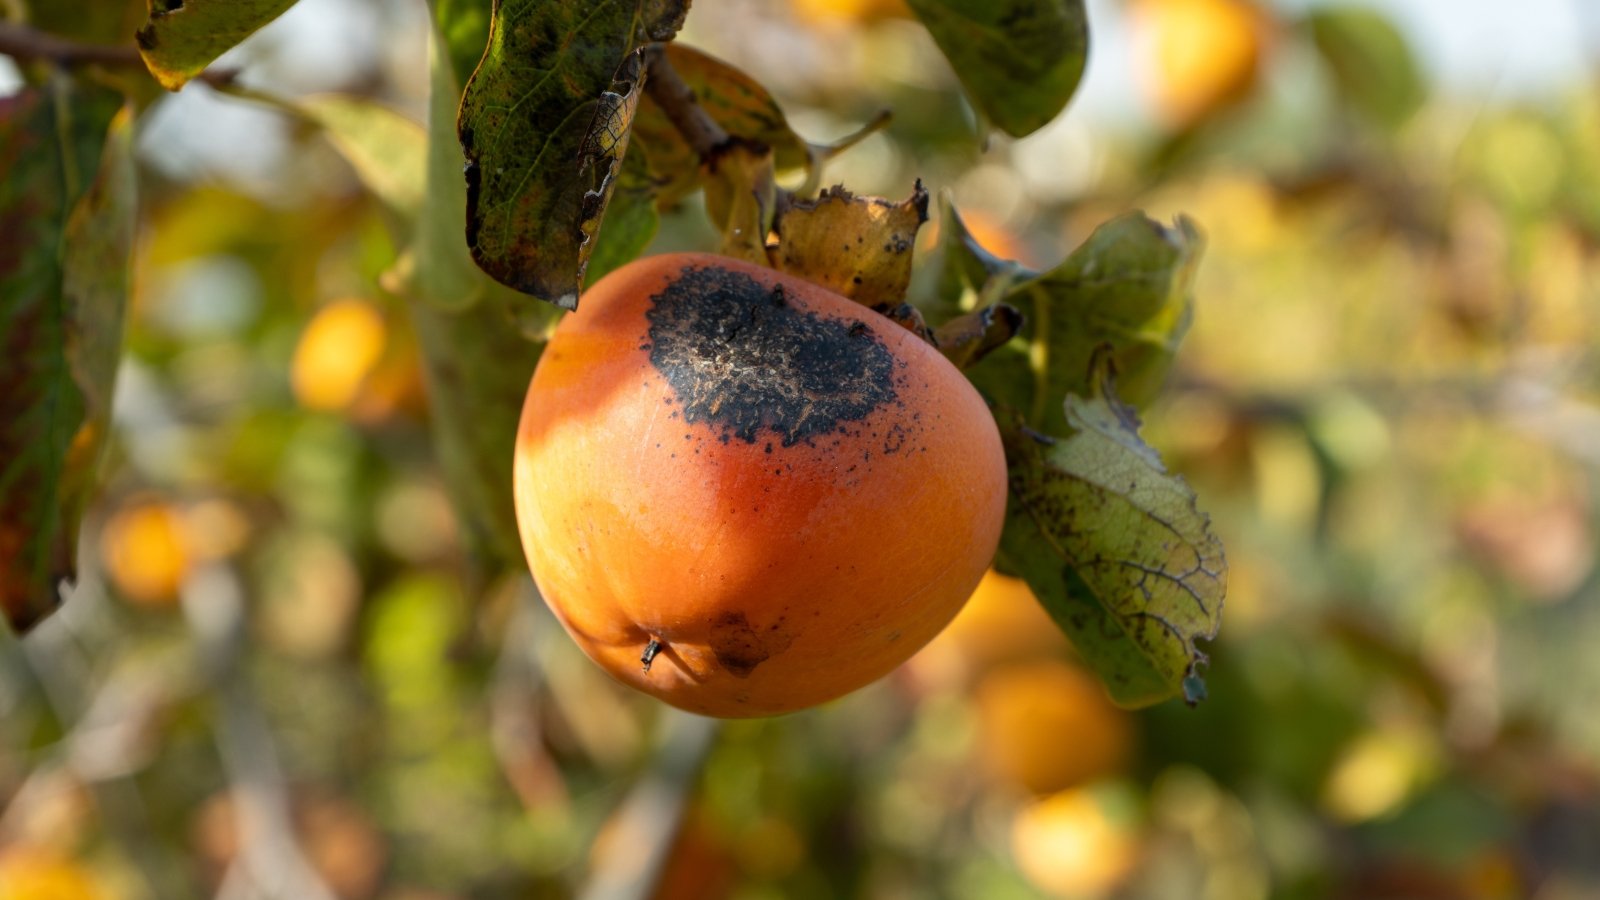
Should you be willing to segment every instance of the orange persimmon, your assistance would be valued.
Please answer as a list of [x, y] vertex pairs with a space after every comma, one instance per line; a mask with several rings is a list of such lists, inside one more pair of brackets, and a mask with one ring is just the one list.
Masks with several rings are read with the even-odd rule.
[[544, 351], [529, 389], [516, 445], [513, 487], [523, 545], [541, 594], [582, 649], [617, 679], [683, 709], [723, 717], [772, 715], [816, 705], [874, 681], [908, 658], [950, 621], [983, 575], [998, 542], [1005, 504], [1005, 463], [999, 435], [986, 404], [958, 370], [916, 335], [851, 300], [790, 275], [710, 254], [674, 254], [642, 259], [611, 273], [585, 292], [580, 310], [563, 320]]

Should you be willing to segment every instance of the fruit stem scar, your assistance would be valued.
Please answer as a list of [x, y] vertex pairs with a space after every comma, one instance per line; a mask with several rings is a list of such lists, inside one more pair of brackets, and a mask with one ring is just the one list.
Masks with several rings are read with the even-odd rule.
[[642, 671], [646, 673], [650, 672], [653, 661], [663, 648], [662, 642], [656, 638], [652, 637], [646, 645], [640, 658], [642, 666]]

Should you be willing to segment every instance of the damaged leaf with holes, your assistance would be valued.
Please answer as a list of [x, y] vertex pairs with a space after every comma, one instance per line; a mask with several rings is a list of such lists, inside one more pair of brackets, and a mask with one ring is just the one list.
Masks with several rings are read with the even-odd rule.
[[134, 221], [134, 188], [130, 117], [120, 94], [92, 86], [63, 84], [58, 91], [28, 90], [0, 100], [0, 170], [7, 174], [0, 196], [0, 346], [6, 364], [0, 371], [0, 609], [12, 628], [23, 632], [56, 608], [62, 581], [75, 577], [79, 519], [90, 493], [109, 431], [111, 395], [120, 349]]
[[1007, 446], [1010, 499], [998, 562], [1002, 568], [1023, 577], [1087, 663], [1102, 677], [1116, 702], [1133, 708], [1180, 696], [1193, 704], [1204, 697], [1203, 669], [1208, 659], [1198, 644], [1214, 638], [1220, 625], [1227, 569], [1222, 546], [1185, 481], [1167, 472], [1155, 451], [1140, 439], [1137, 415], [1116, 396], [1109, 353], [1097, 356], [1088, 395], [1071, 395], [1064, 404], [1069, 436], [1060, 439], [1037, 433], [1016, 419], [1002, 424]]
[[687, 12], [687, 2], [635, 2], [594, 5], [496, 2], [484, 56], [465, 89], [456, 126], [467, 163], [467, 242], [476, 263], [502, 284], [570, 309], [575, 307], [600, 224], [620, 171], [638, 101], [641, 73], [640, 46], [673, 37]]

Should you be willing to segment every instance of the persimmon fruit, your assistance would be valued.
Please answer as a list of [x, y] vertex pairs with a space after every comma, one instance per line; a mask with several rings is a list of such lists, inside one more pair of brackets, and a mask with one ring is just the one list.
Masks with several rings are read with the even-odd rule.
[[951, 620], [985, 572], [998, 543], [1005, 503], [1005, 462], [998, 431], [984, 401], [960, 372], [914, 333], [843, 296], [777, 271], [709, 254], [672, 254], [638, 259], [587, 288], [580, 309], [560, 322], [540, 359], [526, 398], [515, 451], [514, 494], [522, 541], [535, 581], [549, 606], [582, 649], [615, 678], [685, 710], [724, 718], [781, 714], [833, 699], [876, 680], [911, 656]]

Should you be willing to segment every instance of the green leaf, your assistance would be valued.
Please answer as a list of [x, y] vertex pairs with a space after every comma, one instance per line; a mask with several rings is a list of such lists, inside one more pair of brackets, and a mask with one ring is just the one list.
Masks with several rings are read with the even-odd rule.
[[485, 55], [466, 88], [458, 119], [458, 134], [467, 159], [467, 242], [476, 263], [501, 283], [568, 308], [575, 308], [593, 241], [620, 167], [638, 97], [640, 63], [636, 50], [645, 43], [669, 39], [681, 24], [688, 3], [640, 0], [586, 4], [497, 2]]
[[[697, 104], [730, 136], [765, 145], [772, 151], [774, 166], [779, 172], [809, 165], [808, 144], [792, 131], [783, 112], [765, 88], [744, 72], [716, 58], [689, 47], [674, 43], [666, 47], [666, 59], [692, 93]], [[672, 203], [693, 192], [702, 183], [701, 161], [654, 99], [647, 95], [633, 124], [633, 144], [645, 148], [651, 177], [659, 187], [661, 204]]]
[[149, 18], [136, 35], [141, 54], [149, 70], [167, 91], [176, 91], [218, 57], [294, 5], [295, 0], [148, 0]]
[[130, 116], [120, 93], [56, 80], [46, 89], [27, 89], [0, 102], [0, 232], [0, 343], [6, 362], [0, 373], [0, 609], [15, 630], [25, 631], [58, 606], [60, 581], [75, 577], [78, 527], [109, 430], [112, 387], [120, 352], [135, 208]]
[[465, 84], [470, 78], [479, 61], [483, 57], [488, 38], [493, 7], [493, 0], [430, 0], [434, 24], [446, 48], [452, 82], [457, 85]]
[[1192, 315], [1192, 282], [1204, 243], [1192, 221], [1181, 216], [1172, 227], [1163, 226], [1139, 213], [1130, 213], [1103, 224], [1056, 269], [1012, 287], [1001, 299], [1019, 309], [1026, 319], [1021, 337], [970, 371], [974, 381], [993, 401], [1023, 412], [1030, 426], [1045, 433], [1061, 433], [1065, 426], [1058, 402], [1068, 393], [1088, 394], [1091, 380], [1090, 360], [1100, 345], [1112, 346], [1122, 397], [1141, 407], [1158, 392]]
[[950, 191], [940, 193], [938, 213], [940, 265], [937, 292], [928, 312], [934, 321], [941, 324], [962, 315], [990, 306], [1007, 293], [1013, 284], [1038, 275], [1014, 261], [1000, 258], [981, 246], [968, 230], [956, 209]]
[[1103, 678], [1116, 702], [1133, 708], [1181, 695], [1193, 703], [1204, 697], [1200, 671], [1207, 659], [1196, 641], [1214, 639], [1220, 625], [1227, 571], [1222, 547], [1183, 479], [1168, 474], [1156, 453], [1139, 438], [1136, 414], [1117, 399], [1112, 383], [1109, 354], [1101, 354], [1088, 396], [1070, 396], [1064, 407], [1070, 438], [1046, 438], [1013, 421], [1006, 434], [1011, 502], [1000, 549], [1000, 566], [1024, 577], [1083, 658]]
[[1342, 99], [1357, 113], [1386, 128], [1399, 127], [1426, 102], [1427, 87], [1415, 58], [1404, 36], [1383, 13], [1365, 6], [1345, 5], [1319, 7], [1311, 12], [1308, 18], [1314, 45], [1329, 67]]
[[1085, 69], [1089, 44], [1088, 22], [1082, 0], [909, 0], [909, 4], [945, 55], [981, 116], [1016, 138], [1034, 132], [1058, 116], [1074, 94]]

